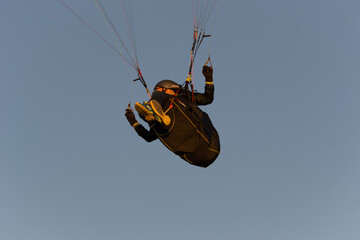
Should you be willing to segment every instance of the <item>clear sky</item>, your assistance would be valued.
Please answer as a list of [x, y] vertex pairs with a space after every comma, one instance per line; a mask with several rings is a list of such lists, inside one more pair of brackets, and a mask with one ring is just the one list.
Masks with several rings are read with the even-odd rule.
[[[88, 41], [92, 40], [107, 48], [56, 0], [31, 0], [38, 8], [85, 36], [85, 39], [19, 0], [0, 0], [0, 240], [96, 240], [100, 239], [163, 240], [205, 239], [288, 240], [360, 240], [360, 108], [360, 0], [225, 0], [216, 9], [207, 31], [214, 36], [201, 47], [195, 68], [195, 87], [203, 91], [201, 67], [210, 51], [214, 67], [215, 103], [203, 108], [211, 117], [221, 137], [222, 151], [215, 163], [206, 169], [191, 166], [169, 151], [159, 141], [147, 143], [137, 135], [124, 117], [126, 104], [148, 99], [140, 83], [132, 84], [137, 74], [108, 52]], [[136, 37], [140, 66], [151, 89], [158, 80], [169, 79], [182, 83], [187, 73], [192, 36], [192, 1], [140, 0], [133, 3]], [[96, 30], [112, 41], [93, 1], [68, 1]], [[104, 4], [122, 36], [127, 36], [127, 30], [120, 25], [123, 19], [118, 0], [103, 0]]]

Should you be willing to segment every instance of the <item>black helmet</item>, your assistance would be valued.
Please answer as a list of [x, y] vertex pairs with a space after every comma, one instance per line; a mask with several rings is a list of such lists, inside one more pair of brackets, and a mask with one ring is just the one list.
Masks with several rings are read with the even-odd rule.
[[159, 82], [158, 82], [154, 88], [154, 89], [159, 88], [174, 89], [179, 89], [180, 87], [177, 83], [171, 80], [163, 80]]

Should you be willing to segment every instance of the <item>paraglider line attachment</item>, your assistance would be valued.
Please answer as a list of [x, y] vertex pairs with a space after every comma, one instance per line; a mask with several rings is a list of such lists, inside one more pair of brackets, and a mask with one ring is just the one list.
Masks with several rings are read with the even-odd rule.
[[131, 101], [129, 101], [129, 103], [127, 107], [128, 110], [129, 108], [132, 112], [133, 110], [131, 106]]
[[209, 55], [207, 60], [204, 65], [205, 66], [207, 66], [209, 63], [211, 68], [213, 67], [210, 57], [210, 55]]

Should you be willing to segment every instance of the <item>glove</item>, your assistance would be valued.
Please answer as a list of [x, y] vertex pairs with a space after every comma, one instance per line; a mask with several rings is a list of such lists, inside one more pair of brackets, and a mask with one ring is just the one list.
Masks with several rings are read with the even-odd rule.
[[127, 119], [131, 126], [134, 126], [137, 122], [136, 117], [135, 119], [135, 115], [132, 110], [128, 108], [127, 110], [126, 108], [126, 112], [125, 115]]
[[205, 81], [208, 82], [213, 82], [213, 68], [205, 65], [204, 67], [203, 65], [203, 69], [202, 72], [205, 77]]

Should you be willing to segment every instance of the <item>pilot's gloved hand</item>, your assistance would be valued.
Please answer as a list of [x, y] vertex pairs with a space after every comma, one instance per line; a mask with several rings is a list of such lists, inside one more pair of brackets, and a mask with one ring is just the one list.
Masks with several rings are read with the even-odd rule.
[[203, 68], [202, 72], [205, 77], [205, 81], [208, 82], [213, 82], [213, 67], [204, 65]]
[[138, 122], [137, 121], [135, 117], [135, 115], [131, 109], [127, 108], [126, 111], [125, 115], [127, 119], [131, 126], [135, 127]]

